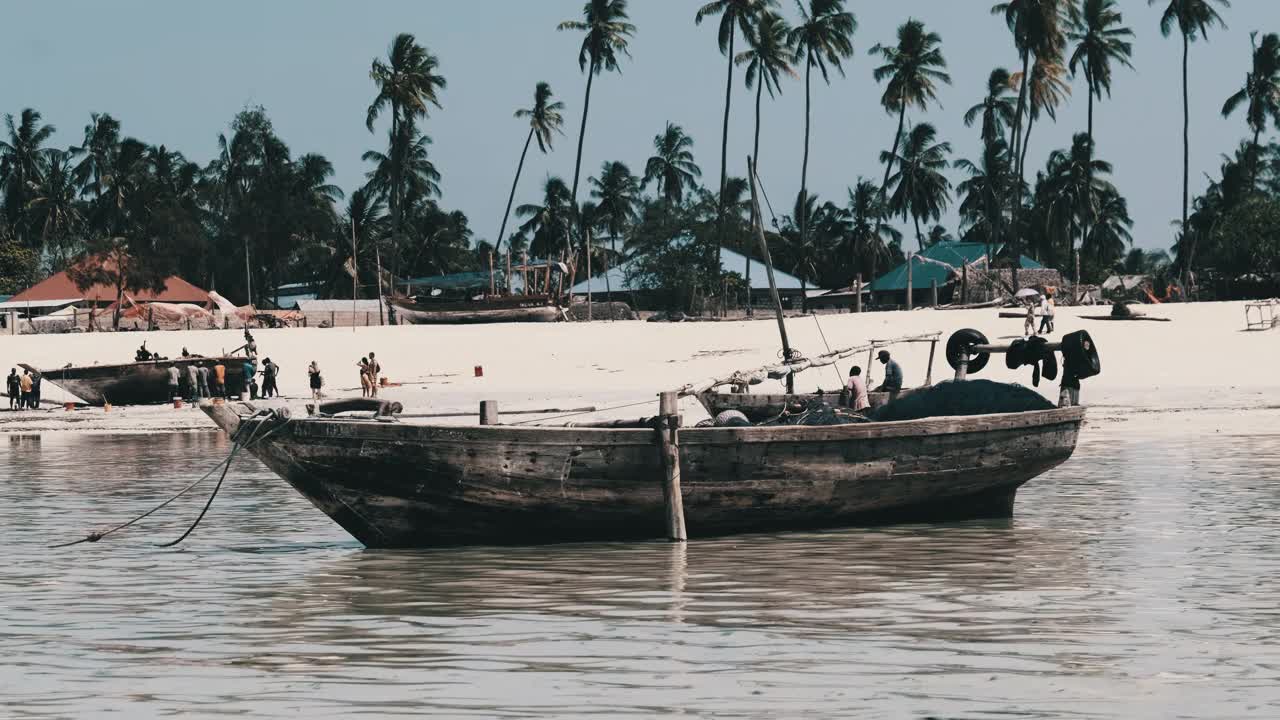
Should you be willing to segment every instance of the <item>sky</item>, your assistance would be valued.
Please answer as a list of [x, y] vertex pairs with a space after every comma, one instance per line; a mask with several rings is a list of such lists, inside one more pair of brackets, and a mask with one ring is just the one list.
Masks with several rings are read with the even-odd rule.
[[[375, 92], [368, 70], [399, 32], [409, 32], [438, 56], [448, 87], [423, 127], [434, 140], [432, 158], [442, 175], [443, 205], [466, 212], [478, 239], [495, 239], [527, 128], [512, 112], [531, 103], [535, 83], [546, 80], [565, 106], [565, 133], [546, 157], [531, 149], [515, 203], [535, 201], [548, 174], [571, 181], [585, 79], [576, 62], [580, 35], [555, 30], [560, 20], [580, 18], [583, 0], [381, 0], [359, 4], [334, 0], [222, 0], [218, 2], [130, 0], [43, 0], [7, 6], [5, 42], [0, 43], [0, 114], [34, 107], [56, 128], [55, 146], [77, 145], [92, 112], [109, 112], [121, 121], [124, 134], [175, 149], [203, 165], [214, 155], [217, 136], [245, 106], [262, 105], [295, 155], [318, 151], [335, 164], [335, 182], [348, 192], [364, 182], [363, 151], [384, 144], [382, 125], [371, 135], [363, 120]], [[989, 14], [990, 0], [849, 0], [856, 19], [855, 54], [827, 86], [814, 77], [809, 187], [818, 197], [843, 203], [859, 176], [880, 180], [879, 153], [890, 145], [897, 120], [882, 109], [869, 49], [877, 43], [892, 43], [897, 25], [913, 17], [941, 35], [953, 85], [941, 87], [938, 104], [908, 120], [932, 122], [960, 159], [980, 157], [979, 127], [965, 128], [961, 116], [982, 97], [991, 68], [1018, 64], [1004, 20]], [[695, 156], [709, 185], [718, 181], [726, 63], [716, 43], [716, 22], [693, 23], [700, 0], [631, 0], [630, 16], [637, 29], [620, 74], [603, 73], [594, 84], [583, 161], [583, 184], [606, 161], [621, 160], [639, 175], [667, 121], [681, 125], [695, 140]], [[1142, 0], [1119, 0], [1126, 24], [1135, 31], [1133, 70], [1116, 69], [1112, 97], [1095, 105], [1095, 132], [1099, 156], [1115, 165], [1114, 182], [1128, 199], [1138, 247], [1169, 248], [1181, 201], [1180, 41], [1159, 34], [1160, 9]], [[1227, 24], [1191, 50], [1192, 195], [1199, 193], [1246, 132], [1242, 110], [1227, 120], [1219, 112], [1225, 98], [1243, 84], [1250, 61], [1249, 32], [1280, 31], [1280, 4], [1272, 0], [1235, 0], [1223, 14]], [[765, 97], [760, 164], [764, 187], [780, 215], [799, 189], [803, 124], [803, 83], [791, 80], [774, 102]], [[1054, 125], [1042, 120], [1034, 128], [1027, 164], [1029, 177], [1086, 126], [1086, 92], [1081, 77]], [[730, 174], [743, 176], [753, 128], [752, 97], [736, 69], [729, 147]], [[781, 9], [792, 22], [797, 14], [793, 2], [783, 2]], [[955, 233], [954, 207], [942, 221]]]

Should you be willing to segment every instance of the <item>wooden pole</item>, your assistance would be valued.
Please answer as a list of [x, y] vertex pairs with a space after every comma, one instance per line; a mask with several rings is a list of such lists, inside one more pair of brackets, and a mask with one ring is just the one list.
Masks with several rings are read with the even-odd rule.
[[379, 326], [383, 325], [384, 310], [383, 301], [383, 280], [380, 261], [380, 244], [375, 241], [375, 260], [376, 266], [375, 271], [377, 275], [377, 292], [379, 312]]
[[874, 357], [877, 348], [874, 345], [868, 349], [868, 354], [867, 367], [865, 377], [865, 382], [869, 390], [874, 385], [871, 372], [873, 367]]
[[854, 311], [857, 313], [861, 313], [863, 309], [862, 306], [862, 278], [860, 274], [858, 274], [855, 279], [854, 289], [855, 293]]
[[[762, 223], [762, 216], [757, 195], [756, 169], [752, 158], [747, 158], [754, 215], [756, 219], [755, 228], [762, 255], [764, 261], [772, 299], [774, 304], [783, 348], [783, 359], [786, 363], [791, 360], [792, 354], [785, 326], [784, 315], [777, 288], [771, 257]], [[794, 391], [794, 372], [787, 376], [786, 384], [788, 395]]]
[[[925, 387], [932, 385], [932, 372], [936, 348], [938, 342], [936, 339], [931, 342]], [[936, 281], [935, 283], [935, 292], [936, 290]]]
[[508, 250], [505, 255], [506, 263], [506, 276], [504, 284], [505, 286], [505, 294], [508, 296], [512, 295], [512, 263], [510, 250]]
[[938, 287], [937, 280], [933, 279], [931, 282], [931, 307], [936, 308], [938, 307]]
[[909, 311], [913, 309], [913, 253], [908, 253], [906, 258], [907, 262], [906, 299], [906, 309]]
[[1075, 278], [1075, 288], [1076, 304], [1080, 304], [1083, 299], [1081, 284], [1080, 257], [1079, 249], [1074, 252]]
[[961, 297], [960, 301], [962, 305], [968, 303], [968, 264], [964, 263], [962, 266]]
[[591, 283], [592, 285], [592, 278], [591, 257], [592, 253], [591, 242], [591, 233], [589, 229], [586, 232], [587, 245], [586, 254], [586, 271], [587, 293], [587, 321], [591, 322], [593, 318], [592, 302], [593, 302]]
[[527, 251], [522, 254], [522, 294], [527, 295], [533, 294], [529, 291], [531, 290], [529, 283], [529, 261]]
[[662, 448], [662, 454], [665, 474], [663, 487], [664, 501], [666, 512], [666, 529], [668, 539], [674, 542], [686, 542], [688, 537], [685, 522], [681, 484], [681, 475], [678, 431], [680, 423], [677, 392], [662, 392], [660, 396], [660, 400], [658, 433]]
[[[353, 290], [352, 327], [355, 332], [354, 315], [356, 311], [358, 294], [358, 273], [357, 248], [355, 222], [353, 217], [351, 225], [352, 268]], [[331, 327], [336, 327], [336, 315], [335, 311], [331, 310]]]
[[491, 250], [488, 254], [490, 287], [489, 295], [492, 296], [496, 294], [495, 272], [494, 261], [494, 254]]
[[957, 366], [955, 376], [955, 381], [963, 381], [967, 379], [967, 371], [969, 360], [968, 354], [961, 354]]
[[497, 401], [486, 400], [480, 402], [480, 425], [495, 425], [499, 424], [499, 410]]

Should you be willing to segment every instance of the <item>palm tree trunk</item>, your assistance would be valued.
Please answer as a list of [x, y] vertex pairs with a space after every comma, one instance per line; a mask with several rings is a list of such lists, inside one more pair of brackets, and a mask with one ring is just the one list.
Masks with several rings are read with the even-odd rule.
[[[752, 161], [753, 165], [758, 168], [759, 156], [759, 146], [761, 122], [761, 102], [764, 83], [762, 76], [757, 79], [757, 93], [755, 103], [755, 115], [754, 138]], [[749, 244], [744, 248], [745, 263], [746, 305], [746, 315], [749, 317], [753, 316], [751, 276], [751, 252]], [[756, 208], [753, 202], [751, 213], [752, 228], [759, 219], [756, 215]]]
[[1252, 155], [1250, 159], [1250, 178], [1249, 189], [1251, 193], [1255, 186], [1258, 167], [1260, 159], [1260, 139], [1261, 127], [1255, 129], [1252, 141]]
[[[588, 70], [588, 79], [585, 92], [583, 111], [577, 147], [574, 175], [571, 193], [571, 211], [578, 226], [579, 233], [584, 234], [581, 225], [581, 220], [576, 200], [579, 183], [584, 140], [587, 123], [592, 84], [596, 69], [596, 62], [593, 58]], [[572, 251], [571, 238], [567, 238], [566, 257], [570, 255]]]
[[1021, 154], [1018, 160], [1018, 177], [1020, 181], [1025, 176], [1025, 161], [1029, 146], [1029, 139], [1033, 129], [1035, 120], [1034, 116], [1029, 114], [1025, 131], [1022, 142]]
[[[1027, 84], [1029, 69], [1029, 53], [1024, 53], [1023, 58], [1023, 63], [1018, 102], [1016, 107], [1014, 120], [1011, 127], [1011, 137], [1009, 145], [1012, 153], [1011, 157], [1015, 159], [1019, 157], [1020, 151], [1020, 142], [1021, 120], [1026, 104]], [[1015, 172], [1019, 169], [1015, 167]]]
[[[805, 207], [803, 203], [807, 200], [807, 170], [809, 158], [810, 125], [811, 121], [811, 69], [813, 65], [812, 59], [806, 64], [805, 85], [805, 117], [801, 187], [801, 208]], [[799, 243], [802, 247], [805, 241], [806, 223], [805, 213], [801, 212], [798, 219]], [[762, 219], [760, 225], [763, 226]]]
[[[1188, 73], [1189, 37], [1185, 30], [1183, 36], [1182, 79], [1183, 101], [1183, 148], [1184, 152], [1183, 165], [1182, 202], [1181, 228], [1184, 238], [1189, 238], [1188, 218], [1189, 158], [1189, 96]], [[1190, 274], [1195, 251], [1193, 238], [1189, 243], [1189, 248], [1183, 267], [1183, 285], [1185, 294], [1189, 286]]]
[[920, 229], [919, 216], [913, 214], [913, 216], [919, 251], [924, 252], [923, 236]]
[[[716, 266], [718, 274], [722, 272], [721, 257], [721, 249], [724, 243], [724, 195], [727, 182], [727, 138], [729, 127], [734, 57], [734, 49], [736, 33], [736, 26], [731, 26], [731, 31], [728, 52], [726, 88], [722, 136], [722, 155], [719, 193], [717, 203], [717, 239]], [[722, 298], [722, 305], [726, 300]]]
[[[900, 110], [899, 119], [889, 159], [887, 163], [880, 189], [880, 198], [882, 204], [887, 193], [887, 185], [896, 155], [898, 149], [899, 149], [905, 123], [905, 111], [906, 105], [904, 101]], [[879, 229], [879, 224], [877, 227], [877, 234]]]
[[1089, 93], [1088, 100], [1088, 123], [1087, 128], [1090, 150], [1089, 162], [1086, 168], [1085, 211], [1082, 223], [1081, 245], [1088, 236], [1093, 213], [1092, 163], [1094, 156], [1093, 125], [1093, 116], [1094, 96], [1092, 75], [1086, 64], [1086, 73], [1087, 89]]
[[498, 252], [505, 237], [505, 228], [507, 223], [524, 162], [532, 139], [534, 135], [534, 129], [531, 127], [526, 139], [520, 158], [509, 196], [500, 230], [495, 245], [494, 253]]
[[389, 194], [389, 208], [392, 220], [391, 235], [394, 244], [400, 229], [400, 206], [401, 180], [400, 164], [402, 160], [399, 156], [399, 118], [398, 107], [393, 102], [392, 111], [391, 140], [388, 155], [391, 161], [391, 186]]

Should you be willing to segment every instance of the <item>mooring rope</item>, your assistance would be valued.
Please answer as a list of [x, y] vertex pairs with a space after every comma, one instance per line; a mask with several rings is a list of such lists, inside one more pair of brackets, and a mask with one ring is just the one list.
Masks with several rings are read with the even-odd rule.
[[[187, 494], [221, 469], [222, 475], [219, 481], [219, 487], [233, 460], [240, 450], [261, 442], [288, 423], [288, 420], [255, 440], [256, 432], [262, 428], [262, 423], [257, 424], [252, 435], [243, 444], [236, 439], [245, 427], [243, 423], [232, 436], [234, 445], [227, 458], [221, 461], [202, 476], [185, 487], [176, 494], [148, 511], [128, 521], [101, 532], [91, 533], [85, 537], [74, 541], [49, 546], [49, 550], [69, 547], [88, 542], [94, 543], [114, 533], [127, 528], [152, 515]], [[202, 519], [212, 501], [212, 496], [200, 516]], [[183, 537], [171, 544], [175, 544], [185, 538], [194, 528], [194, 524]]]

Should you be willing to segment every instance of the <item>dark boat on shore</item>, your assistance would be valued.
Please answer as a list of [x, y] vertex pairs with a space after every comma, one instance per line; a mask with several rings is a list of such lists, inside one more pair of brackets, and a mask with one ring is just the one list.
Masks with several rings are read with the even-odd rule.
[[[378, 548], [481, 544], [517, 544], [663, 537], [664, 531], [663, 455], [652, 427], [421, 426], [386, 416], [352, 418], [319, 416], [293, 419], [241, 403], [201, 407], [225, 431], [249, 443], [247, 449], [364, 545]], [[944, 521], [1010, 517], [1018, 487], [1070, 458], [1085, 409], [1070, 407], [1038, 411], [828, 426], [710, 427], [679, 430], [681, 497], [691, 537], [902, 522]]]
[[554, 322], [564, 319], [563, 311], [550, 296], [524, 295], [486, 297], [472, 300], [461, 300], [453, 299], [439, 300], [421, 296], [414, 298], [388, 297], [387, 301], [394, 309], [397, 320], [400, 324], [470, 324], [516, 322]]
[[102, 406], [108, 403], [120, 406], [170, 402], [167, 370], [170, 365], [177, 366], [185, 383], [188, 365], [205, 363], [211, 368], [220, 362], [226, 367], [226, 389], [229, 396], [238, 396], [247, 387], [243, 369], [244, 357], [219, 357], [193, 357], [159, 360], [137, 361], [125, 364], [70, 367], [55, 369], [38, 369], [26, 364], [19, 364], [24, 368], [40, 374], [44, 380], [54, 384], [91, 405]]

